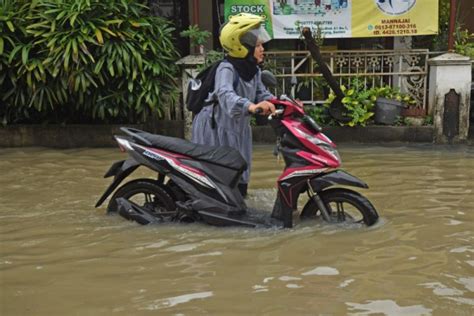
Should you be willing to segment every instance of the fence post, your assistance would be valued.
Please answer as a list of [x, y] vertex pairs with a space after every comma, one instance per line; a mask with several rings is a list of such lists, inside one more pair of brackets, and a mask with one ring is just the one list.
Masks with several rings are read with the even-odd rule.
[[184, 129], [184, 138], [191, 141], [192, 131], [192, 112], [188, 111], [185, 105], [185, 101], [187, 96], [187, 86], [188, 81], [191, 77], [195, 77], [198, 73], [197, 66], [204, 64], [204, 55], [189, 55], [177, 61], [177, 64], [181, 66], [181, 70], [182, 74], [181, 78], [182, 82], [183, 107]]
[[429, 60], [430, 69], [429, 84], [429, 114], [433, 114], [435, 142], [442, 143], [462, 142], [467, 140], [469, 129], [469, 122], [471, 78], [471, 62], [469, 57], [453, 53], [447, 53]]

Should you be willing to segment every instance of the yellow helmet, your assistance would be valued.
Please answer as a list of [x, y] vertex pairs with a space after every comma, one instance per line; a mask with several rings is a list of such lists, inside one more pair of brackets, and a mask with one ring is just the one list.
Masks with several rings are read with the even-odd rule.
[[271, 39], [263, 26], [265, 18], [261, 16], [245, 13], [241, 13], [237, 15], [229, 17], [229, 21], [225, 24], [221, 31], [219, 39], [222, 46], [228, 53], [231, 56], [237, 58], [245, 58], [248, 53], [248, 49], [243, 45], [245, 44], [255, 48], [257, 41], [264, 43]]

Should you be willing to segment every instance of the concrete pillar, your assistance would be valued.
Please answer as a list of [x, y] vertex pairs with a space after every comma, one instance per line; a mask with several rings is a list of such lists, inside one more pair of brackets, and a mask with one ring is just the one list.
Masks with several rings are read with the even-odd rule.
[[199, 72], [197, 68], [200, 65], [204, 64], [204, 55], [190, 55], [183, 58], [176, 63], [181, 66], [182, 74], [182, 87], [183, 103], [184, 125], [184, 138], [187, 140], [191, 140], [192, 132], [192, 122], [193, 118], [192, 116], [192, 112], [188, 111], [185, 103], [187, 96], [187, 92], [188, 82], [190, 78], [194, 78]]
[[[393, 37], [393, 49], [395, 52], [399, 52], [399, 54], [403, 55], [402, 52], [404, 51], [408, 51], [412, 49], [412, 36], [402, 36], [398, 37]], [[407, 85], [406, 76], [396, 75], [392, 76], [393, 87], [399, 88], [401, 92], [406, 93], [409, 91]], [[396, 71], [402, 72], [410, 66], [407, 62], [402, 59], [400, 59], [400, 55], [396, 54], [394, 59], [393, 70]]]
[[469, 122], [471, 78], [471, 61], [468, 57], [453, 53], [448, 53], [429, 60], [430, 69], [429, 82], [429, 104], [430, 114], [433, 115], [435, 142], [442, 143], [463, 142], [467, 140], [469, 129]]

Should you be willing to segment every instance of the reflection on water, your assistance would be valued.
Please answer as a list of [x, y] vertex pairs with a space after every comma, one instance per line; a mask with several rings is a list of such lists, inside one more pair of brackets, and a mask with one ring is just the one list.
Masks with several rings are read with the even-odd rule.
[[426, 308], [421, 305], [407, 306], [401, 306], [397, 305], [395, 301], [389, 300], [379, 300], [375, 301], [370, 301], [366, 304], [346, 303], [350, 308], [348, 309], [351, 311], [359, 311], [356, 313], [349, 313], [349, 315], [361, 315], [380, 314], [393, 316], [406, 315], [431, 315], [432, 310]]
[[[370, 228], [330, 226], [323, 223], [300, 223], [292, 230], [233, 228], [219, 228], [198, 224], [185, 225], [171, 224], [143, 227], [116, 216], [107, 216], [104, 209], [93, 209], [95, 203], [110, 181], [101, 177], [112, 162], [125, 157], [116, 149], [55, 150], [38, 148], [16, 149], [0, 149], [0, 315], [67, 315], [73, 313], [81, 315], [145, 315], [155, 312], [172, 315], [292, 315], [343, 314], [366, 315], [374, 314], [397, 315], [471, 315], [474, 308], [474, 151], [473, 147], [420, 145], [412, 146], [379, 146], [341, 145], [340, 149], [345, 169], [368, 183], [371, 189], [360, 191], [371, 200], [381, 215], [381, 222]], [[254, 155], [253, 173], [248, 203], [252, 208], [271, 211], [275, 195], [275, 180], [284, 166], [273, 157], [271, 146], [257, 146]], [[137, 176], [153, 176], [145, 170], [137, 170]]]
[[213, 291], [208, 291], [210, 292], [205, 292], [190, 294], [182, 295], [174, 297], [163, 299], [161, 299], [157, 300], [148, 306], [142, 309], [150, 310], [154, 310], [172, 307], [177, 305], [180, 304], [189, 302], [196, 299], [201, 299], [213, 296]]

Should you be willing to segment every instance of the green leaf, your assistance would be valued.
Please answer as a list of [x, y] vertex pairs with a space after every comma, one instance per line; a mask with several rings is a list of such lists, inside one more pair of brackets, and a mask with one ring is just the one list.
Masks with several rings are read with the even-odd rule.
[[72, 40], [72, 44], [73, 54], [72, 56], [75, 63], [76, 62], [77, 64], [78, 60], [78, 47], [77, 42], [74, 38], [74, 40]]
[[121, 23], [122, 25], [123, 21], [124, 20], [119, 19], [115, 19], [113, 20], [109, 20], [104, 23], [107, 25], [116, 24], [120, 26]]
[[79, 14], [80, 13], [77, 13], [73, 14], [70, 20], [70, 25], [73, 26], [74, 26], [75, 21], [77, 18]]
[[134, 51], [133, 54], [135, 58], [136, 62], [137, 60], [138, 67], [141, 73], [142, 71], [143, 73], [143, 62], [140, 54], [136, 51]]
[[27, 75], [27, 83], [28, 87], [32, 88], [33, 84], [32, 86], [32, 81], [31, 72], [28, 72]]
[[105, 59], [102, 59], [98, 61], [95, 66], [94, 71], [95, 74], [99, 74], [101, 71], [103, 65], [105, 61]]
[[117, 61], [117, 65], [118, 75], [120, 75], [120, 77], [123, 73], [123, 64], [121, 59], [118, 59]]
[[68, 42], [67, 46], [66, 44], [66, 49], [63, 56], [64, 60], [63, 66], [64, 64], [64, 68], [67, 72], [69, 69], [69, 63], [70, 55], [70, 51], [72, 44], [71, 42]]
[[113, 32], [109, 29], [106, 27], [100, 27], [100, 29], [106, 32], [115, 37], [117, 37], [117, 34]]
[[353, 99], [349, 97], [345, 97], [342, 99], [342, 103], [345, 104], [350, 103], [352, 100]]
[[112, 63], [109, 63], [108, 68], [110, 74], [113, 78], [115, 75], [115, 73], [114, 68]]
[[22, 62], [25, 66], [27, 64], [28, 60], [28, 56], [30, 47], [28, 46], [24, 46], [22, 50]]
[[11, 21], [6, 21], [6, 23], [8, 27], [11, 32], [15, 32], [15, 29]]
[[[61, 12], [57, 15], [55, 20], [59, 20], [63, 18], [67, 13], [67, 11], [63, 11]], [[46, 13], [48, 13], [47, 11]]]
[[101, 33], [100, 29], [96, 29], [95, 32], [96, 37], [99, 44], [103, 44], [104, 42], [102, 32]]
[[16, 54], [17, 54], [19, 50], [21, 50], [23, 46], [21, 45], [19, 45], [15, 47], [14, 48], [11, 52], [8, 60], [8, 62], [10, 65], [13, 59], [14, 59]]

